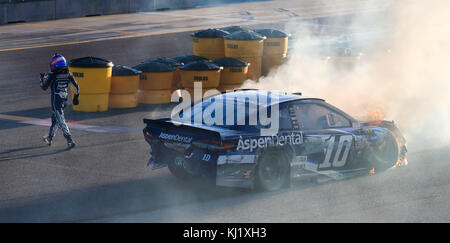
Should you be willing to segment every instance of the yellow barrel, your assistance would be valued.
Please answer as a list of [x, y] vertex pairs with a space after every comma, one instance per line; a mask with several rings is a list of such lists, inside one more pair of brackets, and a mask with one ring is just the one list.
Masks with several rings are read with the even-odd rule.
[[287, 58], [286, 59], [286, 54], [284, 55], [266, 55], [262, 57], [262, 75], [266, 76], [270, 71], [275, 69], [284, 64]]
[[[179, 56], [172, 58], [174, 60], [178, 62], [178, 63], [182, 63], [184, 65], [194, 62], [201, 61], [209, 61], [211, 60], [200, 56], [192, 55], [182, 55], [184, 56]], [[181, 64], [180, 66], [182, 66]]]
[[231, 85], [239, 84], [239, 85], [245, 82], [247, 79], [249, 67], [249, 63], [244, 62], [240, 60], [233, 58], [223, 58], [221, 59], [217, 59], [213, 62], [220, 66], [224, 67], [221, 73], [220, 86], [233, 84]]
[[225, 57], [224, 50], [224, 41], [223, 36], [228, 35], [228, 32], [216, 29], [209, 29], [205, 30], [202, 30], [192, 34], [193, 42], [193, 51], [194, 55], [206, 58], [210, 60], [221, 58]]
[[139, 75], [136, 75], [132, 76], [112, 76], [111, 83], [111, 94], [116, 94], [133, 93], [137, 92], [137, 91], [139, 87], [139, 79], [140, 79]]
[[172, 58], [164, 57], [159, 57], [155, 58], [152, 58], [147, 60], [141, 63], [143, 63], [156, 62], [165, 64], [171, 67], [175, 67], [173, 68], [179, 67], [184, 65], [184, 63], [179, 61]]
[[[202, 61], [210, 61], [206, 58], [194, 55], [182, 55], [184, 56], [179, 56], [172, 58], [174, 60], [185, 65], [191, 63], [191, 62]], [[174, 74], [174, 81], [172, 85], [172, 91], [177, 90], [182, 88], [181, 79], [181, 71], [177, 65], [177, 68]]]
[[70, 71], [73, 75], [77, 82], [80, 87], [84, 87], [82, 92], [92, 94], [100, 93], [98, 94], [106, 93], [110, 92], [111, 82], [111, 68], [85, 68], [69, 67]]
[[230, 91], [233, 90], [238, 89], [243, 85], [241, 84], [230, 84], [226, 85], [222, 85], [218, 87], [218, 90], [222, 92]]
[[271, 70], [275, 69], [281, 65], [285, 62], [288, 49], [288, 41], [289, 35], [281, 31], [272, 29], [259, 29], [254, 31], [266, 37], [264, 41], [264, 47], [262, 61], [262, 75], [266, 76]]
[[86, 94], [106, 93], [110, 92], [112, 71], [113, 63], [104, 59], [93, 57], [84, 57], [70, 60], [69, 65], [69, 70], [72, 74], [80, 87], [80, 91]]
[[172, 90], [170, 89], [166, 89], [164, 90], [139, 90], [137, 93], [138, 101], [139, 103], [150, 104], [159, 104], [170, 103], [171, 101]]
[[225, 57], [235, 57], [248, 56], [252, 57], [257, 56], [263, 56], [263, 49], [264, 45], [263, 45], [265, 37], [258, 34], [258, 33], [251, 31], [240, 31], [224, 36], [225, 52]]
[[225, 56], [224, 51], [224, 40], [221, 38], [199, 38], [193, 37], [193, 50], [194, 54], [211, 60], [221, 58]]
[[137, 106], [138, 105], [137, 92], [133, 93], [125, 94], [110, 94], [109, 99], [109, 107], [112, 108], [133, 108]]
[[109, 93], [101, 94], [86, 94], [80, 93], [79, 98], [79, 105], [73, 106], [73, 111], [92, 112], [106, 111], [108, 110], [109, 98]]
[[154, 62], [145, 62], [138, 65], [134, 67], [136, 69], [142, 72], [140, 76], [140, 80], [139, 89], [142, 90], [159, 90], [172, 89], [172, 84], [174, 77], [175, 68], [163, 63], [152, 61]]
[[181, 81], [181, 70], [179, 68], [175, 68], [177, 69], [175, 70], [172, 84], [172, 90], [176, 90], [182, 88]]
[[144, 90], [155, 90], [172, 89], [172, 83], [175, 70], [170, 72], [143, 72], [140, 76], [140, 80], [139, 89]]
[[252, 56], [262, 56], [263, 54], [263, 40], [251, 40], [247, 41], [243, 40], [233, 40], [225, 39], [225, 56], [228, 57]]
[[111, 85], [111, 89], [110, 94], [125, 94], [136, 93], [139, 87], [139, 82], [141, 71], [125, 66], [117, 65], [113, 67], [112, 72]]
[[138, 105], [136, 93], [138, 91], [141, 71], [129, 67], [123, 66], [118, 65], [113, 67], [111, 83], [111, 90], [109, 100], [109, 108], [132, 108]]
[[326, 64], [331, 64], [336, 68], [345, 70], [349, 70], [355, 67], [355, 65], [359, 64], [363, 55], [362, 53], [353, 53], [351, 49], [349, 48], [344, 48], [337, 50], [336, 56], [330, 56], [326, 58]]
[[237, 59], [251, 64], [248, 70], [248, 78], [257, 81], [261, 75], [261, 66], [263, 51], [263, 45], [265, 37], [258, 34], [258, 33], [251, 31], [239, 31], [224, 37], [225, 41], [225, 56], [228, 57]]
[[285, 38], [267, 38], [264, 42], [264, 48], [263, 55], [285, 55], [287, 54], [288, 46], [288, 39], [287, 37]]
[[264, 41], [264, 45], [263, 56], [284, 55], [288, 54], [287, 53], [288, 47], [288, 41], [289, 35], [281, 31], [272, 29], [259, 29], [254, 31], [261, 35], [267, 37]]
[[227, 27], [221, 28], [219, 29], [227, 32], [232, 33], [233, 33], [241, 31], [251, 31], [250, 29], [245, 27], [239, 26], [229, 26]]
[[180, 73], [178, 68], [183, 65], [184, 65], [184, 62], [176, 59], [176, 58], [159, 57], [157, 58], [153, 58], [143, 62], [157, 62], [165, 64], [172, 67], [176, 68], [176, 69], [173, 75], [172, 85], [172, 89], [175, 90], [179, 87], [181, 87], [181, 80]]
[[[193, 102], [194, 100], [194, 88], [185, 88], [184, 90], [188, 91], [190, 93], [191, 99]], [[206, 88], [202, 87], [201, 93], [202, 97], [204, 96], [205, 92], [209, 90], [210, 89], [212, 88]], [[216, 89], [218, 88], [213, 88]]]
[[182, 84], [183, 88], [194, 88], [194, 82], [201, 82], [203, 89], [215, 88], [219, 86], [220, 82], [220, 73], [223, 68], [211, 62], [197, 61], [199, 62], [193, 62], [182, 67], [180, 67], [181, 72]]
[[257, 80], [261, 77], [262, 65], [262, 57], [260, 56], [258, 57], [239, 57], [238, 59], [244, 62], [249, 63], [248, 73], [247, 74], [247, 78], [255, 81], [259, 81]]
[[[76, 80], [80, 88], [79, 105], [72, 107], [76, 111], [83, 111], [87, 112], [104, 111], [108, 110], [109, 93], [111, 89], [111, 80], [113, 63], [107, 60], [95, 57], [84, 57], [82, 58], [72, 59], [69, 63], [69, 69]], [[72, 88], [71, 91], [73, 93]]]

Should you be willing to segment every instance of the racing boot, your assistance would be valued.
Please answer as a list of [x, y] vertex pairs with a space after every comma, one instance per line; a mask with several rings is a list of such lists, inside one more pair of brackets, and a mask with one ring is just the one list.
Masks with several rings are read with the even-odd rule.
[[75, 147], [75, 144], [71, 138], [72, 137], [68, 137], [67, 140], [67, 150], [69, 150]]
[[52, 137], [48, 136], [44, 136], [42, 137], [44, 142], [49, 146], [52, 144]]

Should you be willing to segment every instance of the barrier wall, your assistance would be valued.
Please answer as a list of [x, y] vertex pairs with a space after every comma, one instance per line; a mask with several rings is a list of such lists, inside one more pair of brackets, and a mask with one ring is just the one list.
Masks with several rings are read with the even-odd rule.
[[25, 22], [37, 21], [47, 19], [55, 19], [55, 0], [51, 0], [47, 1], [26, 1], [22, 2], [16, 1], [10, 1], [13, 3], [0, 3], [0, 24], [20, 22]]
[[196, 0], [107, 0], [109, 1], [101, 0], [0, 0], [0, 24], [49, 20], [64, 18], [82, 17], [89, 16], [115, 14], [141, 12], [175, 9], [193, 8], [197, 6]]
[[182, 9], [206, 6], [212, 6], [216, 5], [258, 1], [271, 1], [269, 0], [0, 0], [0, 25], [9, 23], [24, 22], [40, 21], [57, 19], [100, 15], [117, 14], [125, 13], [146, 12], [162, 10], [167, 10]]

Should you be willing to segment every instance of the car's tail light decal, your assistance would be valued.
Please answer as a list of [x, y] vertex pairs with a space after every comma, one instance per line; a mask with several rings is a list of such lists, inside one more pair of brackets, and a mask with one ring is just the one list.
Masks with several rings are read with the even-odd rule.
[[206, 139], [205, 140], [201, 140], [193, 141], [192, 144], [194, 146], [201, 149], [205, 149], [215, 151], [226, 151], [230, 149], [234, 148], [234, 146], [233, 144], [229, 144], [214, 140], [210, 140]]

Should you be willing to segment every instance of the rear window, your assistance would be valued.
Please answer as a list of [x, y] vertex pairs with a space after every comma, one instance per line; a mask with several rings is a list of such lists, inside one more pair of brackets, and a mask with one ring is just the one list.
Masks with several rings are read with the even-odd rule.
[[[219, 117], [216, 121], [222, 121], [214, 124], [214, 126], [222, 127], [235, 130], [240, 130], [259, 129], [264, 127], [259, 124], [258, 117], [258, 104], [251, 102], [249, 98], [242, 99], [238, 98], [234, 99], [234, 102], [229, 100], [227, 101], [223, 99], [221, 103], [221, 108], [216, 110], [217, 106], [215, 96], [207, 98], [202, 102], [200, 102], [190, 107], [184, 115], [182, 110], [178, 115], [176, 115], [171, 119], [177, 120], [177, 119], [183, 122], [188, 122], [198, 124], [208, 125], [203, 118], [204, 113], [211, 113], [211, 117], [215, 119], [218, 115]], [[231, 101], [234, 106], [230, 107]], [[229, 125], [231, 120], [233, 125]], [[270, 117], [270, 108], [268, 111]], [[217, 113], [222, 110], [221, 114]], [[221, 115], [222, 119], [218, 119]]]

